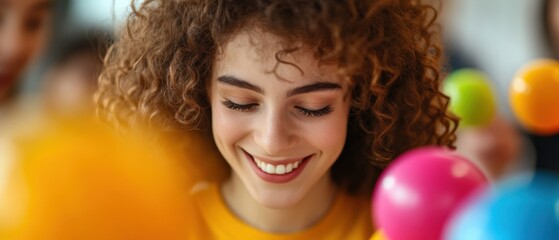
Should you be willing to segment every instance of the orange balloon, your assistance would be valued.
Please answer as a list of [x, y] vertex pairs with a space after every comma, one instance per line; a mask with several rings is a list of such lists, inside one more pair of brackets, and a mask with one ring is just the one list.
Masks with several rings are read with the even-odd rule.
[[174, 161], [173, 157], [156, 147], [154, 143], [142, 142], [140, 137], [120, 137], [101, 126], [81, 123], [66, 124], [54, 129], [46, 129], [32, 137], [15, 142], [17, 156], [6, 191], [0, 194], [0, 238], [2, 239], [24, 240], [28, 239], [59, 240], [82, 239], [188, 239], [188, 228], [194, 224], [188, 217], [190, 211], [189, 196], [190, 182], [182, 171], [179, 163]]
[[518, 120], [525, 128], [534, 133], [542, 135], [551, 135], [559, 132], [559, 62], [554, 60], [546, 59], [541, 59], [529, 63], [519, 70], [515, 76], [510, 86], [510, 101], [512, 109]]
[[377, 230], [370, 239], [371, 240], [389, 240], [385, 235], [383, 231], [381, 230]]

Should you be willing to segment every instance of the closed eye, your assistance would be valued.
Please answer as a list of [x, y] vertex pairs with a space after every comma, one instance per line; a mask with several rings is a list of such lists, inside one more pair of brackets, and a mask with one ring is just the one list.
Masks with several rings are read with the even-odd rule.
[[311, 117], [315, 117], [327, 115], [333, 111], [333, 109], [331, 106], [327, 106], [321, 109], [315, 110], [313, 110], [297, 106], [295, 108], [297, 109], [306, 116]]
[[[331, 106], [327, 106], [323, 108], [317, 110], [313, 110], [302, 107], [296, 106], [295, 108], [299, 111], [304, 115], [308, 117], [315, 117], [327, 115], [333, 111], [333, 109]], [[230, 100], [226, 100], [221, 103], [226, 107], [233, 110], [238, 111], [245, 112], [253, 110], [254, 108], [258, 106], [259, 105], [255, 103], [247, 104], [239, 104], [234, 102]]]
[[258, 106], [259, 105], [255, 103], [247, 104], [240, 104], [233, 102], [230, 100], [221, 101], [223, 102], [221, 103], [226, 107], [233, 110], [238, 111], [244, 112], [249, 111]]

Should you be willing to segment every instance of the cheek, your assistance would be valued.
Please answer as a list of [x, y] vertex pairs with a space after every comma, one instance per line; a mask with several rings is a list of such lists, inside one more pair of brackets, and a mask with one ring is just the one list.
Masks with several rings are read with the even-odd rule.
[[312, 123], [314, 124], [309, 124], [309, 131], [307, 131], [306, 136], [307, 140], [313, 144], [316, 147], [320, 149], [326, 153], [339, 154], [343, 148], [346, 139], [347, 131], [347, 115], [343, 114], [337, 114], [323, 121]]
[[24, 68], [27, 64], [31, 63], [36, 60], [43, 51], [45, 49], [43, 49], [45, 45], [46, 39], [41, 37], [40, 35], [38, 36], [32, 35], [30, 36], [25, 36], [25, 40], [19, 42], [21, 50], [21, 51], [18, 52], [18, 58], [23, 60], [22, 63], [22, 68]]
[[32, 58], [34, 58], [41, 54], [42, 54], [43, 51], [47, 42], [48, 42], [49, 35], [47, 30], [43, 30], [39, 32], [38, 32], [35, 37], [31, 38], [30, 37], [30, 42], [28, 44], [28, 48], [29, 52], [28, 55]]
[[50, 30], [51, 26], [50, 22], [46, 21], [41, 27], [35, 31], [28, 33], [25, 38], [27, 39], [23, 44], [25, 45], [26, 53], [30, 58], [34, 58], [43, 53], [46, 46], [51, 35], [51, 31]]
[[233, 144], [244, 136], [248, 129], [242, 127], [247, 125], [242, 123], [245, 121], [236, 113], [225, 107], [218, 101], [212, 101], [211, 105], [212, 119], [212, 127], [215, 140], [218, 145], [223, 145], [227, 146]]

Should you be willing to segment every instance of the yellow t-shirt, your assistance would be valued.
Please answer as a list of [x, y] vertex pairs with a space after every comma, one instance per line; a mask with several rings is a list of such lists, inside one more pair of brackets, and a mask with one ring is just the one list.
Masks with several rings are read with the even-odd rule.
[[209, 184], [193, 193], [196, 207], [191, 216], [196, 224], [191, 231], [192, 239], [214, 239], [218, 240], [225, 239], [229, 240], [238, 239], [279, 240], [291, 239], [295, 240], [302, 239], [300, 240], [319, 239], [328, 240], [351, 239], [349, 240], [369, 239], [373, 232], [371, 221], [369, 200], [351, 196], [344, 193], [338, 194], [331, 209], [324, 218], [308, 229], [298, 232], [286, 234], [281, 234], [265, 232], [257, 229], [243, 222], [228, 209], [222, 198], [217, 184]]

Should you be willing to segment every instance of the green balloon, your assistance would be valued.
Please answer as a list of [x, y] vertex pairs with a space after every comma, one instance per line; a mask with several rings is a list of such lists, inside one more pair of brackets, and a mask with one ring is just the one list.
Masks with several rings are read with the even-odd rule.
[[496, 104], [494, 95], [490, 85], [488, 77], [482, 72], [474, 69], [460, 69], [455, 71], [446, 78], [443, 91], [450, 97], [450, 110], [456, 115], [461, 118], [460, 125], [465, 127], [480, 126], [488, 124], [493, 118], [496, 112]]

